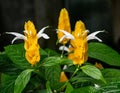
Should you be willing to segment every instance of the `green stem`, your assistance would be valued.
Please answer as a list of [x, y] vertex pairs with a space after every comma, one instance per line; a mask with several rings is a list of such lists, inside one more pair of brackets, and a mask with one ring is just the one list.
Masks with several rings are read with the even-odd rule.
[[76, 69], [72, 75], [70, 79], [76, 74], [79, 69], [79, 64]]
[[[62, 50], [61, 59], [63, 57], [64, 53], [64, 49]], [[64, 44], [63, 46], [65, 46]]]
[[69, 80], [65, 82], [65, 84], [58, 89], [57, 88], [58, 91], [65, 88], [65, 87], [69, 81]]

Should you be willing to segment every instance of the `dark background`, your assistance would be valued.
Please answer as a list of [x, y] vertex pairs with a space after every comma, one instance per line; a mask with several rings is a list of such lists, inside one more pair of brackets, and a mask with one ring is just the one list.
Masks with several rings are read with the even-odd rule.
[[[57, 28], [58, 22], [59, 13], [61, 9], [65, 7], [68, 10], [70, 18], [72, 29], [73, 31], [74, 29], [74, 25], [76, 21], [81, 20], [85, 23], [87, 29], [89, 29], [91, 33], [92, 32], [100, 30], [106, 30], [106, 32], [99, 35], [100, 38], [102, 38], [103, 42], [104, 43], [119, 51], [120, 39], [120, 11], [119, 13], [120, 7], [120, 0], [0, 0], [0, 35], [1, 33], [0, 40], [0, 51], [1, 51], [5, 50], [2, 48], [7, 45], [11, 44], [11, 40], [15, 37], [13, 36], [4, 34], [6, 33], [4, 32], [9, 32], [13, 31], [18, 32], [23, 34], [25, 20], [26, 21], [30, 20], [33, 21], [38, 31], [43, 27], [49, 25], [53, 27], [51, 28]], [[57, 40], [55, 31], [52, 29], [48, 29], [48, 31], [44, 31], [51, 37], [50, 40], [48, 40], [40, 39], [39, 42], [42, 48], [47, 48], [56, 49], [56, 45], [55, 44], [56, 40]], [[18, 43], [23, 42], [22, 40], [18, 40], [14, 43]]]

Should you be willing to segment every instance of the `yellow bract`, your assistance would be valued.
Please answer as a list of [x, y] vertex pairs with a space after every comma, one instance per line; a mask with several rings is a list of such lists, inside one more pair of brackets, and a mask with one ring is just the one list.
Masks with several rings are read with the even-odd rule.
[[81, 21], [77, 21], [75, 27], [74, 35], [76, 38], [80, 38], [80, 35], [84, 35], [85, 33], [86, 28], [85, 27], [84, 23]]
[[31, 37], [36, 36], [37, 33], [34, 25], [33, 22], [29, 21], [25, 23], [24, 28], [26, 32], [27, 30], [27, 34], [24, 34], [28, 37]]
[[[64, 33], [60, 31], [59, 32], [59, 28], [60, 30], [64, 30], [70, 33], [71, 33], [71, 29], [69, 17], [67, 10], [64, 8], [60, 11], [59, 21], [58, 24], [58, 41], [64, 34]], [[64, 38], [62, 42], [59, 43], [65, 44], [69, 41], [68, 40], [66, 37], [65, 40]]]
[[101, 63], [97, 63], [96, 61], [95, 66], [96, 67], [100, 69], [104, 69], [104, 68]]
[[88, 48], [87, 41], [87, 34], [85, 26], [83, 22], [81, 21], [77, 21], [75, 26], [75, 30], [72, 32], [74, 33], [72, 33], [75, 38], [74, 40], [71, 40], [70, 44], [71, 44], [73, 49], [72, 50], [73, 52], [68, 55], [68, 58], [74, 61], [72, 62], [75, 64], [82, 65], [86, 60], [87, 62], [88, 57], [87, 52]]
[[25, 40], [24, 47], [26, 51], [26, 54], [25, 55], [27, 60], [30, 64], [34, 65], [38, 62], [40, 61], [40, 57], [39, 48], [40, 48], [38, 42], [38, 38], [36, 30], [34, 25], [31, 21], [27, 21], [29, 22], [26, 22], [24, 27], [25, 29], [25, 35], [27, 39]]
[[65, 76], [65, 72], [62, 71], [60, 77], [60, 82], [66, 82], [68, 79], [66, 75]]

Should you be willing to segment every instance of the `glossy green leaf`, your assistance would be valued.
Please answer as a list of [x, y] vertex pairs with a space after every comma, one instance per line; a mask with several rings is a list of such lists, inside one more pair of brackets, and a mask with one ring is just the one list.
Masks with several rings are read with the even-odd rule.
[[65, 64], [70, 66], [73, 65], [73, 61], [67, 58], [63, 58], [60, 60], [60, 64], [65, 65]]
[[46, 89], [42, 89], [44, 90], [36, 90], [35, 93], [47, 93]]
[[103, 76], [106, 80], [108, 82], [115, 82], [120, 81], [120, 70], [119, 69], [107, 68], [108, 69], [103, 69], [102, 72]]
[[71, 93], [73, 90], [74, 89], [70, 83], [71, 82], [67, 82], [67, 84], [66, 88], [65, 93]]
[[82, 66], [81, 68], [83, 72], [89, 76], [90, 76], [95, 79], [100, 80], [102, 80], [104, 83], [105, 81], [100, 70], [94, 66], [90, 65], [84, 65], [86, 66]]
[[74, 63], [70, 60], [66, 58], [57, 57], [53, 56], [54, 57], [48, 57], [43, 60], [42, 65], [43, 66], [53, 66], [59, 64], [69, 64], [69, 65]]
[[9, 58], [5, 53], [4, 51], [4, 53], [0, 53], [0, 72], [11, 75], [19, 74], [19, 73], [21, 70], [17, 68]]
[[[40, 62], [41, 61], [47, 57], [48, 57], [48, 53], [44, 50], [41, 48], [40, 49]], [[41, 62], [38, 63], [40, 64]]]
[[10, 45], [6, 47], [5, 48], [5, 52], [8, 56], [13, 62], [15, 64], [21, 68], [31, 68], [31, 66], [27, 61], [25, 57], [25, 53], [24, 46], [23, 44], [18, 44], [14, 45]]
[[70, 93], [95, 93], [96, 92], [95, 88], [91, 86], [86, 86], [88, 87], [77, 88], [79, 89], [75, 89]]
[[[79, 71], [76, 76], [73, 77], [70, 81], [74, 87], [75, 88], [84, 87], [85, 86], [92, 85], [98, 80], [94, 79], [83, 72], [81, 71]], [[103, 82], [102, 81], [102, 83], [103, 83]]]
[[1, 78], [0, 87], [0, 93], [13, 93], [14, 89], [14, 84], [17, 77], [18, 76], [13, 75], [1, 74]]
[[33, 69], [26, 69], [28, 70], [24, 70], [17, 78], [15, 82], [14, 89], [14, 93], [22, 93], [23, 90], [26, 86], [29, 81], [31, 76], [31, 72], [35, 70]]
[[56, 66], [45, 67], [45, 74], [46, 80], [50, 82], [50, 85], [52, 89], [58, 89], [59, 88], [59, 84], [60, 78], [61, 69], [59, 65], [54, 65]]
[[48, 53], [48, 56], [59, 56], [61, 54], [59, 54], [54, 50], [52, 50], [48, 48], [44, 50]]
[[43, 55], [48, 56], [48, 53], [44, 50], [41, 48], [40, 49], [40, 55]]
[[88, 55], [89, 57], [97, 59], [110, 65], [116, 66], [120, 66], [120, 54], [108, 46], [102, 43], [89, 43], [88, 50]]
[[101, 86], [97, 88], [96, 87], [96, 92], [94, 93], [120, 93], [120, 81], [116, 81], [118, 82], [112, 82], [108, 83], [105, 85]]
[[74, 65], [70, 65], [72, 66], [67, 66], [69, 67], [64, 70], [66, 72], [74, 73], [74, 72], [76, 68], [76, 66]]
[[51, 82], [47, 81], [46, 86], [47, 89], [47, 93], [53, 93], [50, 87], [50, 83]]
[[88, 86], [75, 89], [70, 93], [120, 93], [120, 81], [116, 81], [118, 82], [111, 82], [106, 84], [102, 86], [97, 87], [93, 86]]

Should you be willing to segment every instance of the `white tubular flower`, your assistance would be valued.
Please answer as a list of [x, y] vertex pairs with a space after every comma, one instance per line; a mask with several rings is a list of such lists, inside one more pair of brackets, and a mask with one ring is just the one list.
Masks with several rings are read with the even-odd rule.
[[[102, 40], [96, 36], [98, 33], [103, 32], [105, 31], [97, 31], [95, 32], [94, 32], [88, 35], [87, 38], [88, 41], [91, 40], [95, 39], [99, 41], [100, 42], [102, 42]], [[59, 42], [63, 42], [61, 41], [65, 38], [73, 40], [74, 38], [74, 36], [68, 32], [63, 30], [59, 30], [60, 31], [64, 33], [64, 36], [60, 38]], [[89, 30], [86, 30], [86, 32], [89, 32]], [[57, 30], [57, 31], [58, 31], [58, 30]]]
[[[15, 37], [12, 41], [12, 45], [14, 42], [14, 41], [18, 39], [27, 40], [27, 37], [25, 35], [15, 32], [5, 32], [8, 34], [14, 35]], [[44, 27], [39, 31], [37, 35], [38, 39], [42, 37], [45, 39], [49, 39], [50, 37], [46, 34], [42, 32], [46, 31], [44, 30], [50, 26], [45, 26], [47, 27]], [[26, 31], [22, 31], [26, 33], [24, 34], [29, 34], [28, 31], [24, 30]], [[31, 36], [32, 34], [32, 30], [30, 34]]]
[[46, 28], [49, 28], [49, 26], [45, 26], [47, 27], [44, 27], [39, 31], [37, 35], [38, 37], [38, 39], [42, 37], [45, 39], [49, 39], [50, 38], [47, 34], [43, 33]]
[[67, 52], [69, 52], [70, 51], [68, 47], [64, 46], [60, 46], [59, 49], [60, 50], [62, 51], [63, 50]]
[[74, 36], [68, 32], [64, 30], [58, 29], [57, 30], [57, 34], [59, 30], [60, 31], [64, 33], [64, 35], [60, 38], [59, 42], [62, 42], [64, 38], [65, 40], [65, 38], [73, 40], [74, 38]]
[[95, 39], [99, 41], [100, 42], [102, 42], [102, 40], [96, 36], [98, 33], [103, 32], [105, 31], [97, 31], [95, 32], [94, 32], [88, 35], [87, 38], [88, 41], [91, 40]]
[[23, 35], [19, 33], [15, 32], [6, 32], [6, 34], [10, 34], [16, 36], [12, 41], [11, 43], [13, 44], [15, 40], [19, 39], [26, 40], [27, 38]]

